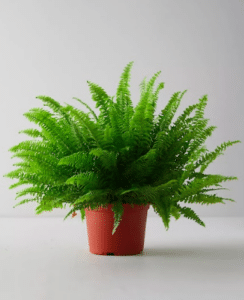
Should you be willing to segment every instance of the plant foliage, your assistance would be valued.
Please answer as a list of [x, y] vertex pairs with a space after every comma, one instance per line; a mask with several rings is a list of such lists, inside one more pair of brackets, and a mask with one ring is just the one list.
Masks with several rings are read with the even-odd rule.
[[[85, 217], [85, 208], [95, 209], [100, 206], [104, 207], [108, 204], [113, 204], [114, 218], [113, 235], [118, 227], [123, 214], [123, 203], [143, 205], [151, 204], [155, 212], [161, 217], [166, 229], [168, 230], [171, 216], [178, 220], [181, 215], [205, 227], [205, 224], [193, 210], [188, 207], [183, 207], [184, 203], [196, 203], [205, 204], [224, 203], [223, 200], [235, 200], [220, 197], [215, 194], [211, 195], [205, 193], [212, 191], [223, 189], [220, 183], [228, 180], [236, 180], [238, 177], [207, 174], [203, 173], [209, 164], [225, 151], [227, 147], [240, 142], [239, 140], [224, 142], [213, 151], [208, 151], [204, 143], [216, 127], [207, 125], [209, 119], [204, 119], [204, 109], [207, 103], [207, 95], [203, 96], [197, 103], [186, 108], [172, 125], [172, 120], [186, 91], [174, 93], [168, 103], [159, 115], [155, 117], [156, 106], [160, 90], [164, 88], [164, 83], [160, 82], [154, 91], [155, 82], [161, 72], [158, 72], [147, 82], [145, 77], [140, 85], [140, 101], [134, 109], [129, 90], [130, 71], [134, 62], [130, 62], [124, 69], [119, 82], [116, 95], [112, 98], [98, 85], [87, 80], [92, 97], [100, 111], [99, 117], [86, 103], [77, 98], [73, 98], [88, 108], [89, 114], [68, 104], [63, 106], [52, 98], [45, 96], [35, 97], [43, 102], [44, 106], [48, 106], [52, 112], [39, 108], [34, 108], [23, 115], [29, 120], [38, 125], [42, 130], [26, 129], [19, 132], [29, 135], [33, 140], [24, 141], [8, 150], [14, 153], [13, 157], [19, 158], [23, 161], [13, 164], [19, 168], [3, 176], [18, 179], [18, 182], [10, 186], [10, 190], [21, 185], [31, 184], [32, 186], [17, 192], [17, 198], [28, 195], [35, 196], [23, 200], [13, 207], [32, 201], [37, 202], [36, 215], [46, 211], [51, 211], [55, 208], [63, 208], [68, 204], [72, 208], [63, 220], [79, 209], [83, 221]], [[190, 117], [194, 111], [195, 115]]]

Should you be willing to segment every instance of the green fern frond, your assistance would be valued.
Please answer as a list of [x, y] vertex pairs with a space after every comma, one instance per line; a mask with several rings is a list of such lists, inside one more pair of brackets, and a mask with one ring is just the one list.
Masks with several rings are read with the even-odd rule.
[[30, 112], [24, 113], [24, 116], [28, 118], [30, 121], [35, 123], [45, 129], [48, 134], [51, 141], [55, 141], [56, 139], [57, 145], [62, 152], [72, 152], [71, 148], [69, 146], [67, 141], [64, 141], [64, 135], [60, 135], [60, 130], [57, 126], [57, 122], [55, 118], [52, 117], [52, 114], [45, 110], [40, 108], [34, 108], [29, 111]]
[[191, 145], [189, 147], [188, 154], [194, 153], [193, 152], [197, 149], [198, 149], [200, 145], [201, 145], [205, 142], [207, 138], [211, 136], [213, 132], [217, 127], [218, 126], [210, 126], [205, 129], [203, 127], [202, 130], [197, 131], [199, 130], [194, 131], [195, 135], [196, 133], [195, 139]]
[[191, 208], [187, 207], [181, 207], [181, 206], [177, 204], [178, 205], [175, 205], [178, 209], [180, 213], [184, 215], [184, 217], [189, 218], [187, 219], [193, 220], [200, 225], [204, 227], [205, 227], [205, 224], [199, 217]]
[[167, 131], [170, 124], [175, 114], [183, 96], [187, 90], [186, 90], [181, 93], [179, 92], [174, 93], [166, 106], [161, 112], [159, 115], [159, 118], [158, 127], [161, 132]]
[[83, 208], [80, 209], [81, 217], [82, 223], [85, 219], [85, 209]]
[[198, 203], [202, 205], [204, 204], [208, 205], [210, 204], [221, 203], [226, 204], [222, 201], [224, 200], [228, 200], [232, 202], [236, 202], [233, 199], [220, 197], [215, 194], [213, 195], [209, 195], [201, 193], [198, 193], [198, 194], [190, 196], [189, 197], [182, 200], [183, 202], [190, 203]]
[[141, 98], [143, 98], [143, 97], [147, 90], [147, 84], [146, 77], [144, 77], [144, 78], [140, 84], [139, 83], [140, 91]]
[[215, 150], [211, 152], [206, 154], [197, 162], [196, 167], [199, 167], [201, 164], [200, 172], [203, 172], [212, 161], [216, 159], [219, 155], [223, 155], [223, 153], [222, 152], [226, 150], [226, 148], [233, 145], [234, 144], [242, 142], [239, 140], [235, 140], [237, 141], [232, 141], [224, 142], [219, 146], [217, 146]]
[[89, 190], [98, 189], [100, 186], [100, 181], [98, 176], [97, 173], [93, 172], [84, 172], [82, 173], [77, 174], [79, 175], [75, 175], [67, 179], [65, 183], [74, 185], [75, 183], [78, 187], [79, 185], [84, 186], [84, 191]]
[[191, 105], [184, 110], [184, 111], [177, 119], [174, 123], [174, 124], [176, 128], [176, 130], [180, 130], [181, 126], [184, 125], [187, 118], [194, 110], [194, 109], [198, 108], [198, 104], [193, 104], [195, 105]]
[[16, 193], [17, 195], [15, 199], [16, 200], [18, 198], [23, 196], [27, 194], [34, 195], [38, 194], [42, 194], [42, 192], [39, 187], [30, 187], [23, 189], [23, 190]]
[[63, 126], [64, 129], [62, 130], [67, 130], [67, 131], [69, 134], [69, 144], [73, 149], [77, 149], [75, 148], [79, 147], [80, 141], [78, 137], [77, 138], [77, 133], [75, 130], [73, 122], [69, 115], [66, 112], [64, 108], [61, 104], [50, 97], [46, 96], [38, 96], [35, 98], [39, 99], [45, 103], [44, 106], [48, 106], [49, 107], [56, 113], [63, 117], [64, 127]]
[[[75, 175], [66, 180], [65, 184], [70, 184], [85, 185], [86, 182], [89, 182], [88, 176], [91, 176], [91, 173], [89, 172], [83, 172], [77, 175]], [[92, 176], [95, 176], [96, 174], [92, 172]]]
[[[129, 63], [128, 63], [126, 67], [124, 69], [122, 75], [121, 75], [119, 84], [117, 89], [116, 96], [116, 102], [118, 105], [118, 107], [121, 112], [121, 118], [123, 119], [125, 115], [125, 111], [130, 107], [130, 113], [133, 113], [134, 111], [132, 102], [130, 98], [131, 95], [129, 89], [130, 74], [132, 66], [134, 62], [133, 61]], [[129, 130], [128, 125], [130, 124], [126, 124], [125, 130]], [[128, 122], [128, 117], [127, 120]]]
[[31, 137], [36, 138], [40, 137], [41, 138], [44, 140], [46, 140], [45, 136], [38, 130], [36, 129], [27, 129], [19, 131], [19, 133], [24, 133]]
[[87, 169], [91, 170], [94, 164], [94, 158], [88, 153], [81, 151], [79, 151], [68, 156], [64, 156], [58, 163], [58, 165], [68, 165], [76, 168], [77, 169], [84, 171], [89, 170]]
[[90, 106], [81, 100], [75, 97], [72, 98], [78, 101], [82, 104], [86, 106], [92, 114], [93, 115], [95, 120], [98, 121], [98, 118], [95, 113], [90, 107]]
[[26, 141], [20, 142], [18, 145], [14, 146], [9, 149], [10, 152], [19, 153], [21, 152], [19, 151], [31, 151], [35, 153], [40, 153], [44, 155], [48, 156], [57, 160], [58, 155], [55, 150], [51, 145], [52, 144], [44, 143], [41, 141], [34, 141], [28, 140]]
[[123, 124], [122, 119], [121, 119], [117, 110], [114, 105], [111, 105], [110, 109], [109, 110], [110, 122], [112, 127], [111, 134], [113, 140], [113, 144], [116, 148], [118, 150], [126, 146], [123, 138]]
[[159, 75], [160, 75], [161, 71], [155, 73], [148, 83], [146, 87], [146, 92], [142, 94], [139, 102], [135, 109], [135, 112], [130, 122], [130, 128], [129, 130], [131, 139], [130, 140], [130, 147], [134, 149], [137, 154], [135, 158], [141, 155], [144, 151], [149, 149], [151, 143], [151, 139], [150, 134], [152, 130], [153, 126], [153, 119], [154, 115], [155, 107], [151, 105], [151, 99], [155, 100], [153, 97], [153, 87], [156, 80]]
[[96, 142], [97, 147], [102, 147], [102, 133], [101, 129], [97, 126], [97, 124], [92, 121], [87, 114], [83, 113], [83, 112], [78, 110], [73, 107], [68, 105], [67, 108], [83, 129], [84, 126], [87, 130], [87, 132], [92, 139]]
[[108, 124], [111, 125], [110, 123], [109, 114], [109, 103], [113, 102], [112, 101], [110, 97], [107, 94], [102, 87], [89, 81], [87, 81], [92, 97], [92, 98], [96, 103], [96, 108], [99, 108], [100, 112], [100, 114], [98, 118], [98, 121], [101, 126], [104, 127]]
[[158, 97], [160, 90], [164, 88], [165, 83], [164, 82], [160, 82], [162, 83], [159, 83], [157, 88], [153, 95], [151, 104], [154, 110], [155, 111], [157, 103]]
[[14, 166], [18, 166], [22, 167], [22, 169], [28, 168], [26, 169], [31, 168], [31, 164], [28, 162], [19, 162], [12, 165]]
[[171, 209], [171, 204], [168, 198], [163, 198], [165, 199], [161, 199], [161, 201], [157, 201], [154, 203], [152, 205], [155, 212], [156, 213], [160, 216], [164, 224], [166, 230], [170, 229], [169, 228], [170, 219]]
[[137, 105], [135, 109], [135, 112], [130, 122], [130, 130], [137, 129], [137, 127], [142, 126], [142, 122], [144, 121], [146, 112], [150, 107], [151, 106], [147, 104], [152, 96], [153, 88], [155, 82], [158, 76], [160, 75], [161, 71], [155, 73], [146, 86], [146, 91], [142, 93], [138, 104]]
[[230, 190], [227, 188], [218, 188], [216, 189], [202, 189], [201, 192], [205, 192], [219, 190]]
[[178, 209], [173, 205], [171, 205], [171, 211], [170, 212], [173, 217], [177, 220], [179, 219], [181, 215], [179, 211], [179, 209]]
[[18, 152], [13, 155], [12, 158], [17, 157], [17, 158], [21, 158], [28, 161], [29, 159], [36, 161], [41, 167], [41, 164], [45, 164], [44, 163], [48, 165], [52, 168], [57, 166], [58, 160], [58, 159], [48, 154], [45, 154], [43, 153], [30, 150], [23, 150], [20, 152]]
[[20, 205], [30, 202], [35, 202], [33, 201], [37, 202], [39, 200], [37, 199], [33, 198], [35, 199], [25, 199], [21, 201], [12, 207], [14, 208]]
[[121, 201], [120, 201], [113, 203], [112, 208], [113, 214], [114, 212], [114, 222], [113, 226], [112, 235], [115, 233], [122, 219], [123, 213], [124, 213], [124, 209]]
[[99, 190], [92, 190], [88, 192], [74, 202], [75, 206], [74, 208], [70, 210], [68, 214], [65, 216], [64, 220], [75, 211], [87, 208], [90, 209], [96, 209], [100, 207], [104, 207], [108, 204], [107, 200], [107, 196], [109, 189], [105, 189]]
[[118, 149], [113, 144], [113, 138], [112, 131], [113, 131], [111, 127], [107, 124], [104, 130], [104, 140], [103, 138], [104, 145], [104, 149], [109, 150], [114, 150]]
[[116, 161], [117, 154], [116, 153], [112, 151], [110, 152], [106, 150], [104, 150], [100, 148], [95, 148], [97, 149], [93, 149], [88, 153], [94, 155], [100, 158], [100, 159], [102, 163], [104, 168], [110, 171], [112, 171], [116, 166], [117, 159]]
[[9, 189], [12, 189], [17, 187], [21, 185], [27, 184], [31, 184], [27, 181], [18, 181], [17, 183], [10, 185]]
[[178, 145], [182, 147], [180, 151], [172, 151], [169, 159], [173, 158], [178, 153], [179, 156], [175, 160], [178, 165], [185, 165], [187, 162], [187, 169], [195, 170], [196, 168], [195, 163], [194, 165], [195, 160], [199, 158], [202, 152], [203, 153], [204, 153], [208, 151], [204, 145], [200, 148], [199, 148], [213, 132], [216, 128], [216, 126], [209, 126], [208, 128], [204, 129], [199, 133], [196, 133], [196, 137], [192, 132], [190, 132], [183, 137], [183, 139], [178, 142]]
[[185, 186], [184, 184], [180, 187], [178, 189], [179, 192], [176, 192], [175, 197], [173, 201], [178, 201], [183, 200], [183, 199], [198, 193], [199, 192], [205, 187], [207, 187], [218, 184], [218, 183], [229, 180], [237, 180], [238, 178], [233, 176], [229, 176], [215, 175], [209, 174], [211, 175], [207, 175], [203, 178], [193, 178], [195, 179]]
[[198, 107], [196, 111], [196, 118], [197, 120], [202, 119], [204, 114], [204, 110], [207, 104], [208, 99], [207, 96], [208, 95], [204, 95], [203, 97], [199, 99]]

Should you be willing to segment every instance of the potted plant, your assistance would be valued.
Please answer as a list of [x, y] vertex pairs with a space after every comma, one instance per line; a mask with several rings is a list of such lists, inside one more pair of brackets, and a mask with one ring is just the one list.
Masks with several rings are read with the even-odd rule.
[[[32, 201], [37, 201], [36, 215], [56, 208], [73, 207], [63, 220], [72, 214], [73, 218], [80, 210], [82, 222], [86, 217], [90, 252], [97, 254], [112, 254], [119, 255], [138, 254], [143, 250], [147, 212], [150, 205], [162, 219], [164, 226], [168, 230], [171, 216], [178, 220], [182, 215], [205, 227], [204, 223], [190, 207], [181, 206], [185, 203], [214, 204], [234, 199], [224, 198], [206, 192], [224, 189], [219, 183], [239, 178], [231, 176], [204, 174], [205, 170], [227, 147], [240, 142], [239, 140], [224, 142], [211, 152], [206, 149], [204, 142], [212, 133], [216, 126], [207, 127], [208, 119], [204, 119], [204, 109], [207, 103], [207, 95], [203, 96], [197, 103], [186, 108], [171, 126], [172, 120], [184, 94], [188, 90], [174, 93], [165, 107], [155, 119], [154, 117], [159, 91], [165, 87], [162, 81], [154, 91], [154, 84], [161, 71], [158, 72], [147, 82], [145, 77], [140, 85], [140, 100], [134, 110], [130, 97], [129, 84], [132, 61], [124, 68], [115, 96], [111, 97], [97, 84], [87, 81], [92, 97], [100, 111], [99, 116], [85, 103], [79, 99], [73, 98], [87, 107], [89, 114], [70, 105], [63, 106], [52, 98], [45, 96], [37, 96], [52, 112], [39, 108], [34, 108], [23, 115], [41, 127], [41, 131], [34, 129], [27, 129], [20, 131], [34, 139], [24, 141], [8, 150], [23, 161], [13, 164], [19, 168], [3, 176], [17, 178], [18, 182], [11, 185], [10, 189], [27, 184], [33, 185], [17, 193], [16, 199], [28, 194], [35, 197], [22, 200], [15, 206]], [[194, 112], [195, 116], [189, 116]]]

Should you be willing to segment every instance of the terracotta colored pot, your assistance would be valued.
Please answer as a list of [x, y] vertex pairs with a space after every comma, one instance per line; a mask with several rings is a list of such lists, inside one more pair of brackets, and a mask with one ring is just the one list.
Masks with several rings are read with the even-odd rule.
[[108, 204], [106, 208], [100, 208], [96, 210], [85, 209], [89, 249], [91, 253], [101, 255], [136, 255], [143, 251], [144, 247], [145, 233], [147, 217], [147, 214], [150, 204], [146, 205], [147, 206], [134, 204], [133, 208], [128, 204], [123, 204], [124, 212], [121, 221], [113, 236], [112, 232], [114, 220], [114, 214], [112, 210], [112, 204]]

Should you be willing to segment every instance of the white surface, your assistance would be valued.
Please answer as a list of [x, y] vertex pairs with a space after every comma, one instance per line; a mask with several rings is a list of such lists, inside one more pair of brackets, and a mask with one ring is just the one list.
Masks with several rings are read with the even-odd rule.
[[183, 218], [177, 221], [172, 219], [169, 231], [165, 230], [160, 218], [148, 217], [147, 222], [144, 252], [140, 255], [132, 256], [102, 256], [89, 253], [86, 226], [86, 222], [82, 223], [78, 216], [73, 219], [51, 218], [0, 218], [0, 300], [55, 300], [82, 299], [91, 300], [95, 299], [108, 300], [162, 300], [185, 300], [244, 300], [244, 218], [215, 218], [207, 217], [201, 219], [207, 224], [205, 228], [192, 221]]

